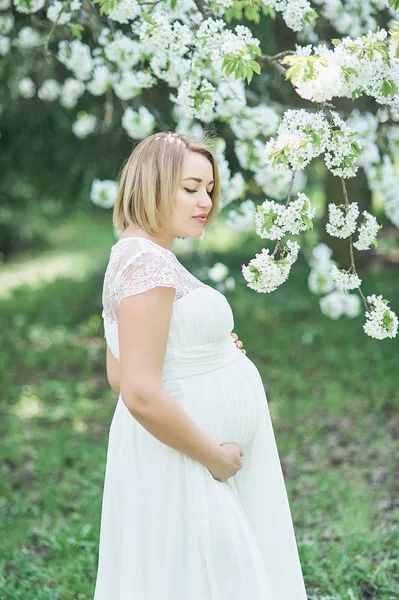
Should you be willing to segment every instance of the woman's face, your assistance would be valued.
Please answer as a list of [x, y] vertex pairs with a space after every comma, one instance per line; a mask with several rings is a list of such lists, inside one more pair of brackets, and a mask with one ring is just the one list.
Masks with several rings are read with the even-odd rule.
[[210, 196], [214, 183], [213, 168], [211, 162], [204, 156], [196, 152], [191, 151], [187, 151], [184, 157], [182, 167], [181, 176], [175, 201], [175, 211], [173, 219], [173, 229], [176, 237], [184, 237], [188, 238], [201, 236], [203, 232], [206, 222], [195, 218], [196, 216], [209, 213], [212, 207], [212, 200]]

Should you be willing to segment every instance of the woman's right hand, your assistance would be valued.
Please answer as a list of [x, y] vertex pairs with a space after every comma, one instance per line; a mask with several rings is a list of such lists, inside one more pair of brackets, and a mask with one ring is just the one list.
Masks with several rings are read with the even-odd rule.
[[225, 482], [229, 478], [235, 475], [239, 469], [241, 469], [243, 465], [241, 457], [245, 455], [241, 447], [235, 443], [225, 443], [220, 445], [222, 451], [220, 455], [220, 460], [215, 464], [208, 468], [214, 478], [215, 479], [221, 482]]

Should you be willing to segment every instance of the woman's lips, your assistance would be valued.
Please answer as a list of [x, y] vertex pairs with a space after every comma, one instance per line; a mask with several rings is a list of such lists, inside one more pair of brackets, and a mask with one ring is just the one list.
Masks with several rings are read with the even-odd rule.
[[196, 220], [202, 222], [200, 223], [205, 223], [207, 219], [207, 217], [194, 217]]

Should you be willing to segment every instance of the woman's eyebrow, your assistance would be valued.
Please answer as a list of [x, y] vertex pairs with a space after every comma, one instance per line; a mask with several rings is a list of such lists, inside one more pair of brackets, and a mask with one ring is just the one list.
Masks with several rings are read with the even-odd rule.
[[[190, 177], [183, 180], [184, 181], [188, 179], [191, 179], [196, 181], [200, 183], [202, 182], [202, 179], [194, 177]], [[214, 183], [214, 180], [213, 180], [209, 182], [208, 185]]]

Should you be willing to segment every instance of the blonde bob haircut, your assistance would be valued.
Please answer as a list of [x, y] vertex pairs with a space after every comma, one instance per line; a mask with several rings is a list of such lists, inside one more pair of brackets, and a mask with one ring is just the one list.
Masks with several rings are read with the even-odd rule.
[[219, 172], [216, 160], [208, 145], [210, 134], [206, 134], [204, 141], [200, 142], [179, 133], [173, 133], [161, 132], [147, 137], [135, 147], [122, 168], [119, 180], [119, 187], [113, 211], [113, 226], [122, 231], [130, 224], [136, 225], [151, 235], [156, 235], [161, 232], [165, 225], [170, 223], [174, 210], [175, 199], [179, 184], [184, 156], [187, 151], [196, 152], [206, 157], [212, 163], [214, 184], [211, 194], [212, 206], [207, 220], [207, 224], [213, 221], [218, 211], [220, 198], [220, 181]]

